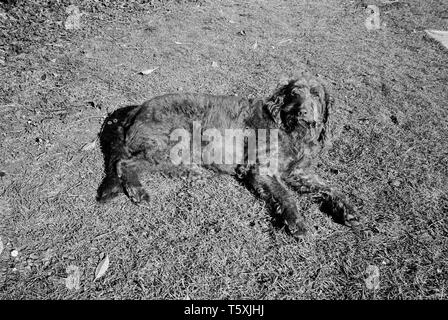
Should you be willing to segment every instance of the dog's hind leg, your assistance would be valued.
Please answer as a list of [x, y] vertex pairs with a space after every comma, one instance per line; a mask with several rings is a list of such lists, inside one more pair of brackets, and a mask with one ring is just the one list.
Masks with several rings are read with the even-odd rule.
[[355, 233], [359, 234], [360, 230], [360, 224], [359, 219], [352, 206], [345, 200], [343, 195], [331, 188], [314, 173], [310, 170], [301, 168], [295, 170], [290, 174], [284, 178], [284, 181], [294, 190], [300, 194], [304, 194], [311, 193], [313, 196], [313, 200], [319, 204], [319, 210], [330, 216], [336, 222], [351, 227]]
[[138, 176], [138, 168], [140, 160], [133, 158], [127, 159], [122, 159], [118, 161], [116, 167], [117, 175], [120, 180], [125, 193], [134, 203], [139, 203], [144, 200], [145, 201], [149, 201], [149, 196], [144, 188], [141, 183]]

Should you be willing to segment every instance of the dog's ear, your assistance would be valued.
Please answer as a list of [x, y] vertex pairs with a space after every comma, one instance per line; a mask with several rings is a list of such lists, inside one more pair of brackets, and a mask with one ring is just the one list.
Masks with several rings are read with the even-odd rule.
[[322, 143], [323, 144], [330, 144], [329, 138], [330, 130], [330, 124], [329, 120], [332, 109], [334, 105], [334, 99], [330, 92], [325, 84], [322, 84], [324, 90], [323, 113], [322, 111], [323, 116], [322, 119], [323, 127], [318, 139], [318, 141]]
[[286, 77], [282, 77], [279, 82], [274, 92], [267, 100], [264, 105], [264, 110], [277, 124], [281, 123], [280, 113], [281, 109], [285, 102], [285, 98], [294, 80], [288, 79]]
[[334, 104], [334, 99], [325, 85], [323, 86], [324, 90], [324, 106], [323, 119], [323, 123], [327, 123], [328, 119]]

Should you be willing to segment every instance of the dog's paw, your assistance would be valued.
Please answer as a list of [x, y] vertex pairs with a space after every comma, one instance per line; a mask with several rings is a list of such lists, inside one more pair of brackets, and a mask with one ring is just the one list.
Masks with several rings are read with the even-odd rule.
[[123, 190], [119, 180], [116, 176], [106, 176], [103, 180], [97, 191], [97, 193], [96, 200], [100, 203], [105, 203], [112, 199], [116, 197], [121, 193], [123, 192]]
[[300, 239], [304, 237], [306, 235], [307, 231], [304, 221], [298, 220], [297, 220], [293, 222], [289, 222], [285, 221], [285, 224], [287, 228], [289, 234], [293, 236], [296, 239]]
[[136, 204], [140, 203], [143, 201], [149, 202], [150, 201], [150, 197], [149, 195], [143, 187], [129, 186], [126, 187], [126, 192], [131, 201]]

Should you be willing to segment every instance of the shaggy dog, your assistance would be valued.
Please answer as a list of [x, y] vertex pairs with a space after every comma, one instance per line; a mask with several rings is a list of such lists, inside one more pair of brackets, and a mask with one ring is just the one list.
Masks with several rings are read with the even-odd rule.
[[[150, 170], [173, 173], [197, 172], [200, 167], [186, 164], [174, 165], [169, 156], [174, 144], [169, 135], [177, 128], [191, 129], [193, 121], [200, 121], [202, 129], [213, 128], [223, 131], [225, 129], [264, 129], [268, 132], [273, 129], [278, 129], [277, 170], [262, 173], [259, 160], [248, 162], [249, 146], [247, 140], [244, 140], [244, 162], [232, 165], [219, 163], [214, 163], [204, 166], [219, 172], [233, 175], [253, 192], [267, 202], [275, 218], [279, 218], [295, 238], [306, 233], [305, 218], [298, 210], [288, 187], [300, 194], [311, 193], [320, 205], [320, 210], [328, 214], [337, 222], [349, 226], [358, 231], [358, 220], [352, 207], [344, 200], [343, 196], [331, 188], [312, 171], [311, 164], [327, 141], [328, 121], [333, 101], [323, 83], [320, 79], [305, 73], [299, 77], [281, 84], [271, 97], [265, 100], [259, 99], [247, 99], [234, 96], [219, 96], [204, 94], [169, 94], [156, 97], [137, 106], [129, 106], [118, 109], [108, 116], [99, 135], [105, 162], [105, 176], [98, 189], [97, 200], [101, 202], [109, 200], [123, 191], [133, 202], [150, 201], [149, 197], [139, 181], [138, 172], [141, 163], [145, 161]], [[265, 151], [271, 152], [268, 146]]]

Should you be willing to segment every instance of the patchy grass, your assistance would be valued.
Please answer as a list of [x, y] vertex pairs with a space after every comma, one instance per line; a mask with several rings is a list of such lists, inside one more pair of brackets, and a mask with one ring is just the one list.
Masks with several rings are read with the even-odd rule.
[[[447, 299], [448, 195], [447, 51], [425, 35], [423, 29], [448, 29], [446, 2], [408, 0], [379, 7], [384, 28], [371, 32], [364, 27], [366, 1], [250, 1], [243, 3], [208, 1], [127, 1], [122, 3], [91, 1], [34, 1], [1, 9], [2, 33], [7, 35], [0, 48], [1, 85], [0, 238], [5, 247], [0, 256], [0, 298], [5, 299], [111, 299], [242, 299]], [[180, 179], [167, 179], [157, 174], [144, 176], [147, 189], [157, 200], [137, 207], [123, 196], [104, 206], [95, 203], [95, 192], [102, 176], [102, 157], [99, 148], [82, 148], [96, 139], [106, 113], [124, 105], [139, 103], [156, 95], [177, 91], [264, 96], [271, 92], [280, 77], [305, 68], [325, 76], [338, 103], [332, 120], [335, 134], [332, 148], [318, 162], [319, 173], [350, 196], [373, 235], [364, 241], [357, 239], [347, 228], [334, 224], [307, 198], [296, 199], [300, 208], [306, 211], [310, 234], [299, 243], [271, 225], [265, 206], [229, 177], [212, 177], [205, 187], [189, 187]], [[71, 2], [84, 11], [81, 31], [64, 30], [65, 8]], [[78, 266], [82, 272], [80, 290], [68, 290], [65, 285], [68, 265]], [[365, 288], [366, 267], [373, 264], [380, 268], [380, 286], [376, 291]], [[93, 278], [101, 253], [108, 253], [111, 263], [105, 275], [94, 283]], [[160, 67], [148, 76], [137, 75], [139, 70]], [[20, 253], [15, 259], [9, 254], [14, 248]]]

